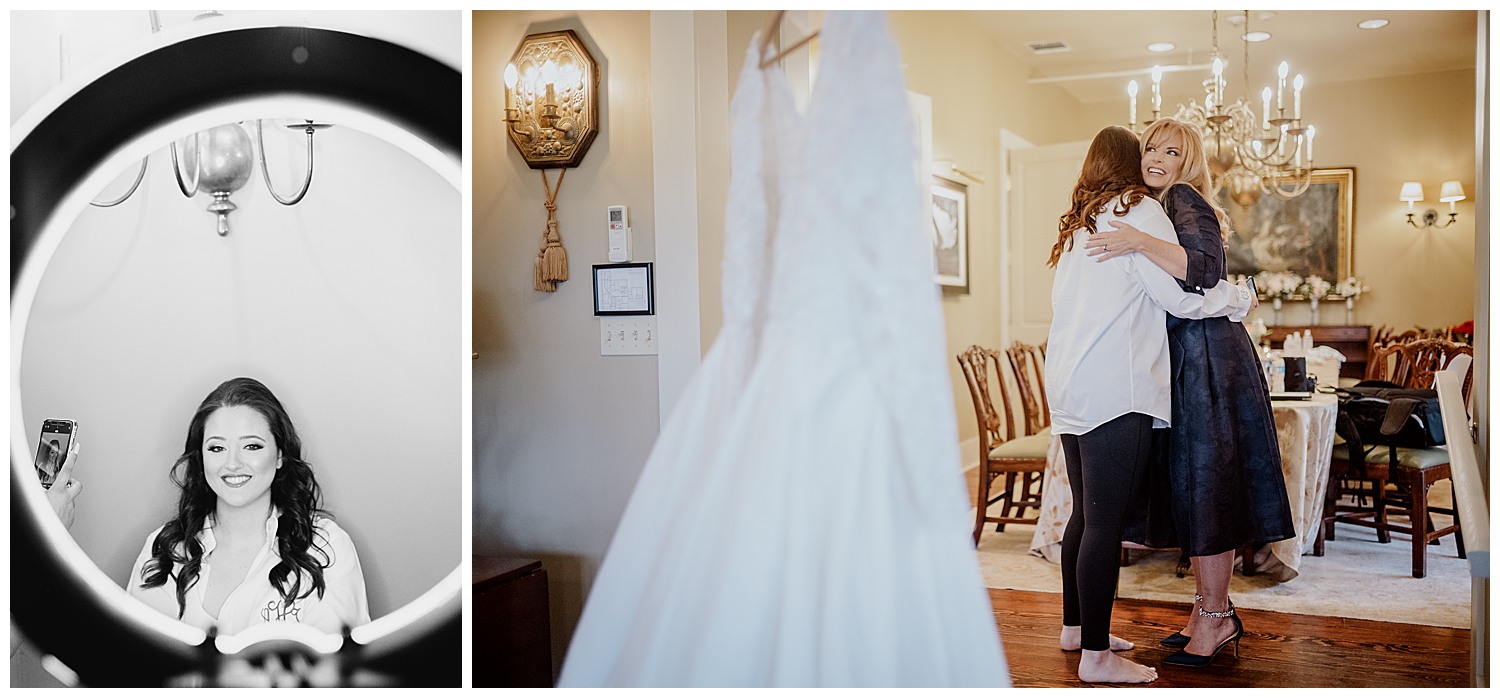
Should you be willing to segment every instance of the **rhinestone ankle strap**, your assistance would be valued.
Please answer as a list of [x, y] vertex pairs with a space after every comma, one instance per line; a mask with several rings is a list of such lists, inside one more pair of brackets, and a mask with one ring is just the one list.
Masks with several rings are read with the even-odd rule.
[[1235, 608], [1231, 601], [1227, 610], [1218, 612], [1211, 612], [1206, 610], [1200, 606], [1198, 612], [1200, 616], [1215, 618], [1229, 618], [1235, 616]]

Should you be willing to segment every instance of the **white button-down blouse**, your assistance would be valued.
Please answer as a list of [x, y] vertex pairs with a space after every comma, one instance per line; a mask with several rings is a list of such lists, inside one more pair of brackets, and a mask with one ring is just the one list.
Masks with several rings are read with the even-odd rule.
[[[214, 572], [207, 560], [201, 565], [197, 581], [187, 591], [182, 621], [206, 630], [215, 625], [225, 635], [237, 633], [252, 625], [279, 622], [295, 622], [308, 624], [329, 633], [340, 633], [343, 625], [357, 626], [369, 622], [370, 618], [361, 566], [351, 538], [332, 519], [320, 518], [315, 523], [314, 541], [331, 560], [324, 570], [325, 592], [321, 599], [314, 593], [287, 604], [269, 578], [270, 570], [282, 560], [275, 546], [279, 512], [274, 507], [266, 523], [266, 540], [242, 582], [227, 597], [216, 618], [206, 611], [203, 604], [208, 578]], [[151, 547], [161, 528], [149, 535], [132, 569], [127, 591], [153, 608], [173, 618], [178, 618], [175, 576], [160, 586], [142, 589], [142, 567], [151, 557]], [[211, 526], [205, 526], [198, 536], [206, 555], [217, 545]], [[314, 550], [314, 560], [323, 561], [322, 555]]]
[[[1198, 295], [1183, 291], [1176, 279], [1137, 252], [1100, 263], [1087, 255], [1083, 244], [1089, 233], [1082, 228], [1074, 233], [1074, 247], [1063, 253], [1057, 265], [1052, 294], [1053, 316], [1048, 339], [1045, 382], [1054, 434], [1081, 434], [1132, 411], [1152, 416], [1154, 427], [1170, 426], [1171, 407], [1170, 368], [1165, 313], [1192, 320], [1223, 315], [1240, 322], [1253, 305], [1247, 288], [1224, 281]], [[1147, 196], [1122, 217], [1114, 214], [1118, 199], [1096, 218], [1098, 230], [1109, 230], [1111, 221], [1119, 220], [1153, 236], [1176, 244], [1178, 239], [1168, 216], [1157, 201]]]

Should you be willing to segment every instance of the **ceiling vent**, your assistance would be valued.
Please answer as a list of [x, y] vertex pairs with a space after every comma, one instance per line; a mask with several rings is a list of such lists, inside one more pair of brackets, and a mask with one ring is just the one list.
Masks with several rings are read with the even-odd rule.
[[1065, 52], [1071, 51], [1071, 47], [1065, 43], [1060, 41], [1041, 41], [1037, 42], [1029, 42], [1027, 45], [1034, 55], [1041, 55]]

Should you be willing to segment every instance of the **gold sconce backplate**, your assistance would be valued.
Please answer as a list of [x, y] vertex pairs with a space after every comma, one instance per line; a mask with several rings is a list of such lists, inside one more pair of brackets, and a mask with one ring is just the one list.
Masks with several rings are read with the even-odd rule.
[[528, 165], [534, 169], [575, 167], [580, 163], [599, 130], [599, 76], [596, 62], [574, 31], [565, 30], [526, 36], [512, 58], [511, 63], [515, 70], [514, 77], [507, 76], [506, 119], [510, 138]]

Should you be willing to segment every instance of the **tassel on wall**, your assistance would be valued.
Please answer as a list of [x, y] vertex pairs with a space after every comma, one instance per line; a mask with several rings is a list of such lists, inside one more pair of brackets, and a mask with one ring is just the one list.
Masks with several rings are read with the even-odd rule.
[[556, 188], [549, 186], [544, 169], [540, 170], [546, 194], [544, 205], [548, 212], [548, 218], [541, 248], [534, 262], [534, 287], [536, 291], [555, 292], [558, 282], [568, 280], [568, 267], [566, 251], [562, 245], [555, 213], [557, 196], [567, 169], [563, 168], [558, 178]]

